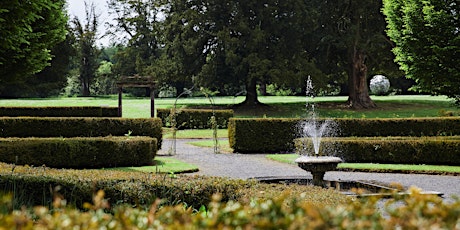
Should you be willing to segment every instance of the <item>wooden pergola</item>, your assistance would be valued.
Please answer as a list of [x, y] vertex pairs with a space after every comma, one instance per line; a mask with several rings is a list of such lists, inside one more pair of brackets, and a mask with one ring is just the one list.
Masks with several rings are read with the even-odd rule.
[[150, 107], [151, 113], [151, 117], [155, 117], [154, 104], [154, 90], [156, 85], [156, 81], [153, 80], [153, 77], [149, 76], [143, 76], [135, 75], [133, 76], [122, 76], [120, 80], [117, 82], [118, 90], [118, 116], [122, 118], [122, 98], [123, 88], [131, 87], [140, 88], [150, 88], [151, 108]]

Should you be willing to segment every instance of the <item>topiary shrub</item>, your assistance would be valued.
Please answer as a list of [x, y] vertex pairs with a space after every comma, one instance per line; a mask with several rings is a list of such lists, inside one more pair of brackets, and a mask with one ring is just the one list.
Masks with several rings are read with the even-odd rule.
[[376, 95], [388, 95], [388, 94], [390, 87], [390, 82], [385, 76], [381, 75], [375, 75], [370, 81], [370, 87], [371, 93], [375, 94]]
[[76, 169], [89, 168], [99, 168], [129, 166], [136, 166], [151, 165], [156, 154], [157, 150], [157, 142], [155, 138], [145, 137], [88, 137], [62, 138], [0, 138], [0, 161], [22, 165], [34, 165], [38, 166], [45, 165], [49, 167], [60, 168], [72, 168]]
[[[214, 115], [216, 119], [217, 123], [217, 127], [220, 129], [224, 129], [228, 127], [228, 122], [230, 118], [234, 116], [234, 110], [222, 110], [200, 109], [177, 109], [175, 119], [177, 124], [176, 128], [181, 129], [208, 129], [212, 128], [210, 121], [212, 116]], [[157, 117], [161, 118], [163, 122], [163, 126], [167, 127], [171, 127], [171, 109], [157, 109]]]

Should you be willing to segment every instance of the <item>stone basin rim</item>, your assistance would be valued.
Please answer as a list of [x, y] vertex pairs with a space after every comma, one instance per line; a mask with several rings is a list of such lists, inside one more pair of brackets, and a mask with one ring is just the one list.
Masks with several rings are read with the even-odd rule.
[[339, 163], [343, 162], [341, 158], [337, 157], [327, 156], [301, 156], [295, 160], [295, 163], [301, 163], [310, 164], [315, 163], [319, 164], [324, 163]]

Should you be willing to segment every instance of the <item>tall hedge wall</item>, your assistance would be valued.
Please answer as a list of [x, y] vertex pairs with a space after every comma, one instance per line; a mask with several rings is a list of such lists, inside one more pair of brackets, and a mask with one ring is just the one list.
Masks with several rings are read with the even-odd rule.
[[156, 138], [158, 142], [158, 148], [161, 148], [162, 138], [162, 121], [158, 118], [138, 118], [134, 119], [130, 118], [66, 118], [41, 117], [4, 117], [0, 119], [0, 137], [93, 137], [116, 136], [123, 136], [129, 134], [133, 136], [147, 136]]
[[[235, 152], [244, 153], [279, 152], [294, 151], [293, 139], [299, 137], [297, 125], [302, 119], [270, 119], [260, 118], [256, 119], [242, 118], [231, 118], [229, 122], [229, 139], [230, 145]], [[428, 118], [386, 119], [332, 119], [336, 124], [337, 129], [336, 136], [340, 137], [355, 136], [365, 137], [378, 136], [426, 136], [449, 135], [460, 135], [460, 118], [456, 117], [450, 118]]]
[[156, 154], [157, 150], [157, 142], [155, 138], [147, 137], [85, 137], [65, 138], [56, 137], [52, 138], [0, 138], [0, 161], [2, 162], [23, 165], [31, 165], [40, 166], [45, 165], [49, 167], [60, 168], [72, 168], [76, 169], [91, 168], [102, 168], [128, 166], [136, 166], [151, 165]]
[[0, 107], [0, 117], [17, 117], [21, 116], [28, 117], [118, 117], [118, 107], [94, 106], [77, 106], [65, 107], [47, 106], [45, 107]]
[[[234, 116], [234, 110], [222, 110], [200, 109], [176, 109], [176, 127], [179, 129], [207, 129], [212, 128], [210, 121], [213, 114], [216, 118], [217, 123], [217, 127], [223, 129], [227, 128], [229, 118]], [[167, 127], [171, 127], [171, 109], [163, 109], [159, 108], [161, 109], [157, 109], [157, 117], [161, 118], [163, 122], [163, 126]]]

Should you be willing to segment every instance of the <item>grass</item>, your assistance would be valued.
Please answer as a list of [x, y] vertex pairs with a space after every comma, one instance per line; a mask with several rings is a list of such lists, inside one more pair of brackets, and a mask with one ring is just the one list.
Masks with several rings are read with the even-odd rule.
[[172, 174], [183, 173], [197, 172], [199, 168], [195, 165], [184, 162], [171, 157], [166, 157], [162, 156], [162, 157], [157, 156], [154, 161], [154, 165], [150, 166], [132, 167], [126, 167], [110, 168], [110, 170], [129, 171], [145, 172], [152, 173], [168, 173]]
[[[229, 145], [228, 140], [219, 140], [218, 142], [218, 146], [221, 153], [232, 153], [233, 151], [233, 150]], [[188, 144], [200, 147], [210, 147], [208, 148], [214, 147], [214, 143], [213, 140], [203, 140], [199, 141], [195, 141], [186, 143]]]
[[[315, 98], [315, 103], [318, 103], [317, 110], [322, 117], [351, 118], [383, 118], [406, 117], [436, 117], [447, 112], [452, 112], [456, 115], [460, 114], [460, 109], [454, 106], [451, 100], [443, 96], [434, 96], [418, 95], [404, 96], [399, 95], [395, 96], [372, 96], [371, 98], [377, 103], [378, 107], [370, 110], [352, 110], [343, 106], [348, 98], [343, 96], [327, 97], [319, 97]], [[306, 113], [305, 108], [305, 97], [301, 96], [260, 96], [259, 99], [262, 103], [265, 103], [271, 106], [261, 108], [240, 110], [235, 109], [235, 117], [304, 117]], [[118, 107], [118, 99], [116, 95], [104, 97], [82, 97], [60, 98], [48, 98], [42, 99], [38, 98], [26, 99], [0, 99], [0, 106], [109, 106]], [[123, 117], [135, 118], [140, 117], [150, 117], [150, 98], [138, 98], [123, 96]], [[209, 100], [204, 97], [190, 97], [177, 99], [177, 107], [196, 107], [209, 106]], [[245, 100], [243, 96], [237, 97], [214, 97], [214, 103], [219, 108], [228, 108]], [[156, 108], [171, 108], [175, 102], [175, 98], [158, 98], [154, 100]]]
[[[431, 165], [420, 165], [398, 164], [383, 164], [361, 163], [341, 163], [337, 166], [339, 170], [350, 171], [356, 171], [379, 172], [389, 172], [412, 173], [416, 173], [439, 174], [447, 174], [460, 175], [460, 166], [453, 166]], [[270, 154], [266, 158], [280, 162], [285, 163], [294, 164], [295, 159], [300, 156], [297, 154]]]

